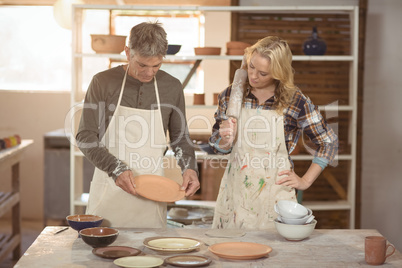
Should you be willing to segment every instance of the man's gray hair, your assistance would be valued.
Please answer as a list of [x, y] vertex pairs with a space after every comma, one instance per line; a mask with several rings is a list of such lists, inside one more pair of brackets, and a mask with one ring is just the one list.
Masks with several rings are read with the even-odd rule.
[[137, 25], [132, 28], [130, 32], [129, 42], [128, 45], [130, 49], [130, 53], [131, 57], [136, 53], [142, 56], [147, 57], [160, 56], [165, 57], [168, 46], [167, 35], [165, 31], [162, 26], [162, 24], [156, 21], [157, 22], [144, 22]]

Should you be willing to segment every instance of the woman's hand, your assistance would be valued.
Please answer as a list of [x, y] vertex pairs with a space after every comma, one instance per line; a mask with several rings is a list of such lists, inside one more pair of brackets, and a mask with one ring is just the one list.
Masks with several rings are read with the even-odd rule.
[[287, 175], [287, 176], [280, 179], [275, 183], [278, 185], [282, 185], [294, 188], [300, 190], [305, 190], [310, 187], [310, 185], [308, 181], [304, 179], [299, 177], [293, 170], [286, 170], [278, 173], [279, 176]]
[[299, 177], [293, 170], [285, 170], [278, 173], [278, 176], [288, 175], [276, 181], [277, 186], [278, 185], [283, 185], [287, 186], [292, 187], [299, 190], [305, 190], [309, 188], [320, 174], [322, 171], [321, 167], [317, 164], [316, 163], [312, 163], [307, 171], [304, 175], [303, 177]]
[[196, 171], [195, 171], [191, 169], [188, 169], [184, 171], [183, 176], [183, 183], [181, 187], [181, 190], [185, 190], [185, 194], [187, 196], [185, 197], [194, 195], [199, 188], [200, 188], [200, 184]]
[[222, 121], [220, 125], [219, 131], [220, 137], [221, 135], [221, 140], [219, 144], [219, 147], [223, 149], [227, 150], [232, 147], [232, 145], [236, 137], [237, 131], [237, 121], [236, 119], [231, 117], [231, 118]]

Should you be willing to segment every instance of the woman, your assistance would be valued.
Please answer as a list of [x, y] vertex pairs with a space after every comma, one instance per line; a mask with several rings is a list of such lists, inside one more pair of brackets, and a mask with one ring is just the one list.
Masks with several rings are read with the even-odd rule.
[[[219, 106], [215, 114], [216, 122], [209, 142], [216, 152], [225, 154], [230, 153], [228, 164], [222, 180], [216, 206], [212, 228], [266, 229], [270, 227], [272, 222], [277, 216], [273, 208], [276, 201], [283, 199], [296, 201], [295, 189], [300, 190], [305, 190], [310, 187], [322, 171], [334, 158], [337, 152], [338, 141], [336, 135], [328, 125], [314, 104], [294, 84], [294, 71], [291, 64], [292, 60], [292, 53], [286, 41], [278, 37], [268, 36], [245, 50], [246, 67], [248, 78], [244, 89], [242, 110], [238, 119], [230, 118], [226, 115], [229, 98], [232, 90], [231, 86], [224, 90], [219, 96]], [[302, 131], [317, 145], [315, 156], [307, 172], [301, 177], [293, 171], [289, 155], [295, 147]]]

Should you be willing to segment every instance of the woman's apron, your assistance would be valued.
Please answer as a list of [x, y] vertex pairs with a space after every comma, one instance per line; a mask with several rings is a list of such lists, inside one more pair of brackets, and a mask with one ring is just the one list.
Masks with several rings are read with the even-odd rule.
[[[127, 69], [123, 81], [119, 98], [115, 111], [101, 142], [115, 157], [128, 165], [135, 176], [143, 174], [154, 174], [163, 176], [162, 159], [167, 144], [163, 127], [159, 96], [156, 78], [154, 78], [154, 83], [158, 109], [156, 110], [148, 110], [126, 107], [120, 105], [126, 80], [128, 68]], [[115, 184], [115, 181], [101, 170], [96, 167], [91, 184], [88, 205], [86, 213], [102, 216], [105, 220], [103, 225], [117, 227], [144, 228], [157, 228], [166, 227], [166, 203], [157, 202], [133, 195], [126, 192]]]
[[222, 179], [216, 205], [212, 228], [266, 229], [272, 227], [273, 221], [277, 216], [273, 207], [276, 202], [283, 199], [296, 201], [295, 190], [287, 186], [276, 185], [275, 182], [279, 179], [278, 172], [285, 170], [290, 170], [290, 163], [288, 157], [288, 153], [285, 142], [283, 116], [273, 110], [251, 109], [242, 109], [238, 124], [238, 137], [230, 155], [224, 175]]

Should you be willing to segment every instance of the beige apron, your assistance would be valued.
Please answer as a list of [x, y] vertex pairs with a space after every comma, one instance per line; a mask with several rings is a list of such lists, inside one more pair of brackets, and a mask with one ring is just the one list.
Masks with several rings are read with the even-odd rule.
[[278, 216], [273, 208], [276, 201], [281, 199], [296, 200], [295, 189], [274, 184], [279, 179], [278, 172], [285, 170], [290, 170], [290, 163], [288, 157], [288, 153], [285, 142], [283, 119], [283, 115], [279, 115], [276, 111], [257, 109], [242, 109], [238, 124], [238, 135], [237, 140], [233, 147], [224, 175], [221, 182], [219, 194], [217, 200], [212, 228], [266, 229], [273, 226], [273, 220]]
[[[109, 125], [101, 142], [109, 151], [109, 152], [129, 166], [135, 176], [142, 174], [154, 174], [163, 176], [162, 160], [166, 145], [166, 139], [163, 127], [159, 96], [156, 78], [154, 78], [154, 83], [158, 109], [156, 110], [146, 110], [127, 107], [120, 105], [123, 94], [128, 68], [127, 69], [123, 81], [119, 98], [115, 111]], [[166, 227], [166, 203], [155, 202], [126, 192], [116, 185], [113, 179], [107, 175], [107, 173], [95, 167], [95, 170], [90, 189], [88, 205], [86, 213], [98, 215], [104, 217], [104, 225], [116, 227], [145, 228], [157, 228]]]

